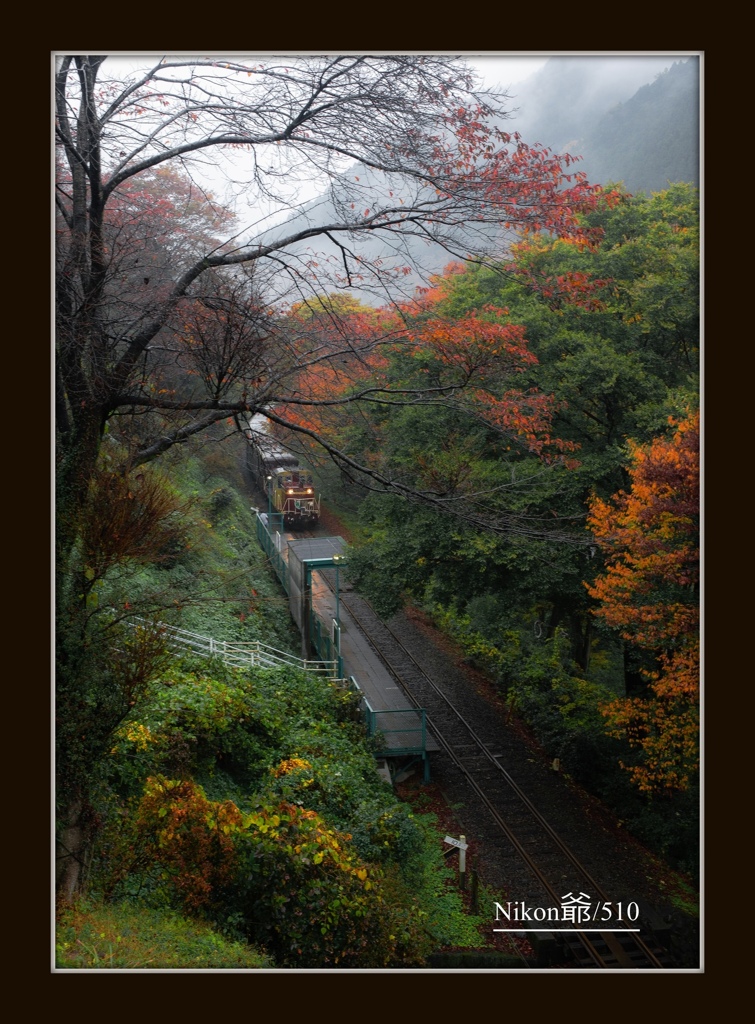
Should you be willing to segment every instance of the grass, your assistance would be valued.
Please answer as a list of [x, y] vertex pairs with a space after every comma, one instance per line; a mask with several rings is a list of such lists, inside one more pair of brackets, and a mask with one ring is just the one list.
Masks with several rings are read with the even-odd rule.
[[682, 878], [674, 872], [673, 879], [674, 890], [668, 893], [670, 901], [675, 908], [694, 918], [699, 918], [699, 893], [689, 884]]
[[192, 970], [221, 969], [248, 970], [274, 967], [273, 963], [263, 951], [246, 944], [229, 940], [202, 923], [190, 921], [171, 911], [138, 908], [124, 904], [106, 904], [82, 900], [78, 905], [62, 907], [57, 916], [55, 969], [105, 970], [110, 969]]

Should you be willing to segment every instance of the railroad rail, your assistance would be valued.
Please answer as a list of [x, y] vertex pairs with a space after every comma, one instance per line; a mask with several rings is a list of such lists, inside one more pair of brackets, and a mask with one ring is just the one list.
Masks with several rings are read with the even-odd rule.
[[[541, 891], [525, 894], [519, 902], [520, 908], [527, 899], [538, 901], [545, 896], [558, 908], [566, 892], [582, 894], [585, 887], [596, 897], [605, 922], [606, 909], [617, 905], [512, 777], [502, 762], [502, 756], [491, 748], [491, 739], [481, 736], [419, 663], [391, 628], [377, 616], [367, 603], [356, 595], [342, 596], [341, 602], [411, 701], [427, 711], [428, 727], [515, 852], [524, 861]], [[543, 933], [557, 932], [580, 966], [605, 969], [661, 969], [673, 966], [667, 954], [656, 945], [652, 946], [639, 935], [637, 921], [623, 913], [611, 919], [611, 928], [600, 927], [600, 918], [586, 921], [578, 916], [567, 928], [553, 928], [548, 922], [539, 926]], [[518, 931], [533, 930], [522, 924]], [[515, 924], [503, 931], [517, 931]], [[499, 736], [492, 742], [500, 748]]]

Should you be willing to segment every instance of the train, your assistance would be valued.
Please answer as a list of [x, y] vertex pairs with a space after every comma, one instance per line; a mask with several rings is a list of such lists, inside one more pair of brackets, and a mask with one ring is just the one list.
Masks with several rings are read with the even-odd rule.
[[250, 418], [244, 431], [247, 441], [247, 464], [262, 490], [267, 494], [269, 512], [280, 514], [283, 525], [290, 529], [302, 529], [314, 527], [320, 519], [320, 499], [316, 494], [312, 472], [300, 466], [298, 458], [281, 446], [267, 434], [267, 420], [260, 413]]

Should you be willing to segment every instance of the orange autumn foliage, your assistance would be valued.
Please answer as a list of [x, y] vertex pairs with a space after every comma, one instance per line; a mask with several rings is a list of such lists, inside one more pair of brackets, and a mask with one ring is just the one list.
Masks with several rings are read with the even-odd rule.
[[453, 382], [456, 399], [468, 412], [522, 443], [528, 451], [543, 457], [548, 446], [554, 446], [559, 453], [575, 450], [575, 445], [550, 437], [551, 419], [557, 405], [552, 396], [530, 389], [516, 389], [507, 385], [539, 362], [528, 346], [524, 326], [510, 322], [508, 310], [488, 305], [454, 319], [432, 314], [424, 317], [408, 333], [414, 356], [424, 356], [447, 375], [445, 379]]
[[376, 311], [348, 297], [335, 296], [323, 301], [323, 309], [316, 310], [303, 306], [294, 307], [290, 314], [290, 329], [295, 338], [295, 369], [292, 374], [295, 382], [292, 392], [274, 403], [274, 409], [293, 428], [327, 436], [335, 430], [349, 396], [369, 395], [386, 385], [387, 351], [404, 336], [403, 326], [397, 317], [385, 311]]
[[309, 310], [292, 310], [292, 322], [298, 338], [300, 368], [296, 376], [296, 398], [275, 405], [275, 411], [288, 425], [333, 439], [344, 424], [344, 406], [356, 414], [356, 402], [392, 405], [446, 402], [493, 427], [530, 452], [548, 460], [574, 450], [576, 445], [550, 437], [552, 416], [557, 406], [553, 397], [523, 385], [520, 389], [511, 385], [538, 362], [528, 346], [524, 327], [511, 321], [508, 310], [489, 305], [452, 319], [438, 309], [443, 294], [440, 284], [398, 311], [368, 309], [353, 301], [314, 315]]
[[122, 825], [112, 847], [113, 885], [130, 874], [152, 866], [168, 884], [188, 914], [200, 911], [209, 904], [215, 891], [229, 885], [233, 880], [237, 859], [234, 836], [243, 826], [243, 815], [231, 800], [219, 802], [209, 800], [200, 786], [191, 780], [173, 780], [157, 775], [146, 780], [144, 793], [131, 820]]
[[594, 498], [588, 523], [607, 556], [606, 573], [586, 589], [600, 604], [595, 613], [620, 631], [624, 639], [655, 656], [656, 669], [644, 672], [650, 684], [648, 697], [616, 699], [603, 707], [611, 735], [626, 737], [631, 745], [642, 749], [642, 762], [627, 769], [641, 791], [652, 793], [687, 789], [698, 766], [699, 697], [699, 413], [695, 413], [676, 423], [673, 437], [657, 439], [647, 446], [631, 445], [631, 490], [617, 494], [610, 503]]

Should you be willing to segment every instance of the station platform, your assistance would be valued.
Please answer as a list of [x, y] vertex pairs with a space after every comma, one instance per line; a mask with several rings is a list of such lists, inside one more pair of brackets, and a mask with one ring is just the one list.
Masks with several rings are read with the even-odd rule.
[[425, 711], [413, 706], [357, 624], [341, 598], [347, 599], [351, 588], [338, 562], [346, 563], [346, 545], [341, 537], [299, 537], [295, 534], [268, 532], [266, 522], [258, 523], [258, 537], [263, 546], [280, 555], [283, 564], [277, 572], [289, 593], [292, 616], [302, 632], [304, 657], [311, 657], [312, 648], [326, 660], [334, 658], [338, 665], [337, 675], [360, 696], [369, 734], [376, 739], [376, 757], [393, 761], [419, 759], [423, 761], [425, 781], [429, 781], [428, 754], [441, 748], [427, 728]]
[[[329, 623], [340, 621], [340, 653], [343, 665], [343, 675], [361, 694], [373, 713], [373, 732], [380, 733], [385, 744], [379, 755], [385, 757], [427, 753], [439, 750], [439, 745], [426, 726], [425, 715], [411, 703], [356, 622], [342, 600], [336, 609], [335, 569], [324, 569], [312, 577], [312, 602], [315, 613], [321, 621]], [[341, 598], [348, 598], [351, 587], [338, 580], [338, 592]], [[330, 577], [331, 587], [326, 581], [325, 576]]]

